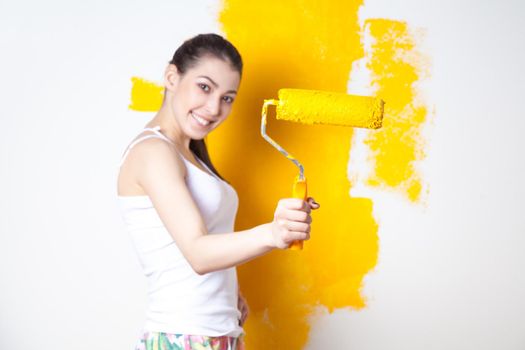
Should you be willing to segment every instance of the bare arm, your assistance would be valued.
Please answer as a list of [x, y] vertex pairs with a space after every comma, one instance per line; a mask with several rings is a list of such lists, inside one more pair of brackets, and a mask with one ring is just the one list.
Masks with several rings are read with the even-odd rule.
[[140, 147], [134, 147], [133, 162], [141, 165], [136, 167], [137, 181], [151, 199], [161, 219], [182, 253], [195, 271], [200, 274], [236, 266], [268, 252], [275, 248], [286, 248], [292, 241], [308, 239], [311, 219], [309, 205], [299, 199], [284, 199], [280, 201], [275, 213], [273, 222], [257, 226], [251, 229], [243, 231], [211, 235], [207, 233], [205, 224], [184, 180], [185, 172], [185, 166], [182, 160], [172, 147], [163, 141], [155, 139], [142, 142]]

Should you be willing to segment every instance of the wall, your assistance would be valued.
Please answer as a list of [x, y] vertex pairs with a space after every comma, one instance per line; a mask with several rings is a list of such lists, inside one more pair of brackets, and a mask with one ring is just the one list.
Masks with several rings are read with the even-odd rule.
[[[406, 126], [395, 138], [395, 125], [386, 125], [381, 134], [332, 128], [286, 127], [273, 123], [269, 132], [280, 140], [305, 162], [312, 193], [324, 205], [315, 220], [313, 237], [304, 252], [309, 269], [294, 269], [309, 281], [307, 294], [282, 284], [278, 293], [259, 293], [251, 272], [291, 258], [279, 252], [239, 269], [241, 283], [252, 304], [252, 316], [247, 329], [252, 336], [251, 347], [278, 340], [280, 348], [409, 349], [520, 349], [525, 346], [524, 311], [523, 242], [524, 227], [518, 200], [525, 192], [521, 134], [525, 127], [518, 97], [524, 78], [523, 28], [517, 23], [524, 6], [514, 0], [503, 3], [387, 1], [372, 0], [365, 3], [332, 2], [315, 11], [316, 3], [302, 2], [302, 12], [268, 2], [263, 19], [268, 21], [268, 31], [259, 28], [259, 47], [238, 32], [246, 11], [263, 12], [264, 8], [245, 7], [232, 1], [226, 9], [218, 1], [137, 3], [97, 2], [87, 5], [56, 1], [0, 4], [2, 57], [0, 66], [3, 133], [0, 150], [2, 191], [0, 250], [3, 287], [0, 296], [0, 347], [21, 350], [39, 345], [43, 349], [131, 348], [141, 329], [147, 288], [115, 207], [115, 166], [124, 147], [152, 113], [128, 111], [132, 75], [158, 81], [174, 48], [184, 39], [199, 32], [223, 32], [236, 42], [247, 59], [247, 69], [234, 115], [210, 143], [219, 146], [236, 131], [247, 130], [236, 142], [258, 142], [262, 165], [246, 157], [246, 166], [280, 171], [273, 190], [265, 193], [263, 185], [251, 187], [238, 176], [232, 154], [239, 149], [235, 144], [211, 154], [240, 192], [241, 208], [238, 229], [271, 218], [271, 203], [287, 193], [295, 170], [258, 137], [256, 129], [261, 97], [274, 97], [276, 89], [287, 84], [360, 93], [383, 92], [389, 106], [401, 100], [400, 91], [412, 92], [405, 104], [425, 108], [424, 117], [389, 110], [390, 120]], [[321, 38], [329, 55], [316, 57], [320, 46], [309, 47], [295, 36], [298, 52], [277, 56], [273, 45], [286, 45], [286, 35], [267, 41], [260, 35], [287, 27], [286, 14], [298, 14], [294, 21]], [[394, 82], [393, 91], [381, 77], [389, 76], [384, 64], [401, 58], [378, 58], [377, 43], [393, 43], [380, 30], [398, 28], [395, 37], [406, 37], [401, 68], [414, 68], [413, 80]], [[281, 300], [296, 295], [309, 309], [299, 314], [286, 315]], [[404, 162], [388, 143], [393, 138], [410, 145], [413, 157]], [[348, 216], [333, 231], [326, 228], [343, 204]], [[261, 185], [268, 172], [253, 171], [253, 182]], [[261, 323], [267, 308], [276, 330]], [[247, 214], [254, 197], [258, 199], [258, 215]], [[282, 317], [292, 326], [292, 338], [281, 327]], [[327, 154], [331, 162], [318, 167], [320, 157]], [[303, 147], [312, 137], [317, 141], [317, 148]], [[324, 184], [331, 180], [337, 191], [329, 192]], [[275, 75], [282, 65], [295, 70]], [[307, 14], [327, 12], [309, 22]], [[344, 253], [329, 255], [333, 242], [340, 242], [333, 248]], [[408, 179], [421, 184], [421, 190], [416, 192]], [[326, 57], [337, 59], [328, 66], [321, 64]], [[408, 170], [396, 179], [394, 169]], [[396, 77], [412, 77], [406, 69]], [[353, 221], [366, 222], [356, 230]], [[337, 40], [354, 44], [343, 48]], [[337, 24], [333, 30], [325, 30], [330, 23]], [[276, 300], [264, 304], [270, 295]]]

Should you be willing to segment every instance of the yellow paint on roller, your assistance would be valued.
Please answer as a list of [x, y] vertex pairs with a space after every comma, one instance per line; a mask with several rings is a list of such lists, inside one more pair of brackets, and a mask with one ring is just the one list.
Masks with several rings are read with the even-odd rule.
[[384, 103], [380, 98], [352, 95], [347, 94], [312, 90], [298, 89], [280, 89], [278, 93], [279, 101], [277, 108], [277, 119], [293, 121], [308, 124], [324, 124], [357, 127], [373, 129], [380, 128], [382, 124]]
[[415, 39], [405, 22], [395, 21], [384, 19], [372, 19], [365, 22], [365, 28], [371, 36], [373, 41], [369, 55], [369, 62], [368, 67], [371, 72], [373, 85], [377, 93], [386, 100], [384, 125], [382, 129], [369, 135], [366, 141], [373, 153], [373, 172], [368, 182], [373, 186], [392, 187], [399, 189], [405, 193], [410, 200], [416, 201], [420, 198], [423, 187], [421, 177], [414, 167], [415, 163], [424, 157], [423, 147], [424, 141], [421, 135], [422, 127], [427, 118], [427, 110], [424, 104], [417, 99], [417, 90], [414, 85], [424, 73], [425, 61], [421, 54], [417, 51]]
[[152, 82], [141, 78], [136, 77], [132, 77], [131, 102], [129, 108], [136, 111], [155, 111], [159, 110], [162, 104], [163, 96], [163, 87]]

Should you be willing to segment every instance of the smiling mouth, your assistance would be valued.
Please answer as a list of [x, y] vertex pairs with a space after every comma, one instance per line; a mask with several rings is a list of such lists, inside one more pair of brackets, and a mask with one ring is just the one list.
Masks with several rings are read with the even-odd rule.
[[203, 118], [197, 115], [192, 112], [191, 115], [200, 125], [205, 126], [209, 125], [211, 123], [210, 121]]

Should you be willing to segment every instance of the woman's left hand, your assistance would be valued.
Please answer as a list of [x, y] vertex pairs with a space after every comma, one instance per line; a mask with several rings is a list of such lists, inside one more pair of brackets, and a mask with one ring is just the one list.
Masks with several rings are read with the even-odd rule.
[[238, 297], [238, 308], [241, 313], [241, 317], [239, 321], [239, 326], [243, 326], [249, 313], [249, 308], [246, 300], [239, 290]]

